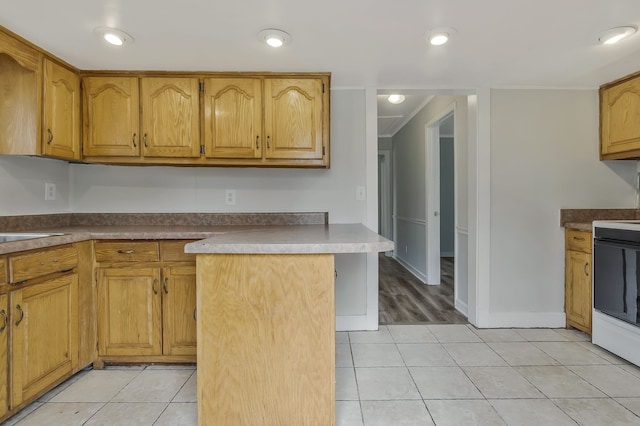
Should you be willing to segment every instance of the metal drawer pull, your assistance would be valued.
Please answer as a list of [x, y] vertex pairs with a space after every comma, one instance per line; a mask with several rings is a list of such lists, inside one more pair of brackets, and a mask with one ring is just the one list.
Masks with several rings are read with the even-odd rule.
[[585, 241], [585, 238], [583, 237], [575, 237], [574, 235], [573, 239], [579, 241]]
[[147, 133], [145, 133], [143, 139], [143, 141], [145, 148], [148, 147], [147, 142]]
[[586, 262], [584, 268], [584, 272], [586, 276], [589, 276], [589, 270], [588, 272], [589, 264], [590, 263]]
[[156, 279], [154, 279], [152, 286], [152, 290], [155, 296], [156, 295], [158, 294], [157, 290], [157, 286], [158, 280]]
[[24, 313], [20, 305], [16, 305], [16, 309], [17, 309], [20, 315], [19, 319], [16, 321], [15, 326], [19, 326], [19, 325], [22, 321], [24, 317]]
[[47, 141], [47, 143], [49, 146], [52, 142], [54, 138], [52, 131], [48, 128], [47, 131], [49, 135], [49, 137]]
[[4, 331], [6, 329], [7, 323], [7, 315], [5, 310], [3, 309], [4, 310], [0, 310], [0, 317], [1, 315], [3, 319], [3, 323], [1, 327], [0, 328], [0, 333]]
[[267, 136], [267, 148], [270, 149], [270, 136]]
[[164, 278], [163, 287], [165, 294], [168, 294], [168, 277], [166, 277]]
[[133, 147], [137, 147], [135, 140], [136, 138], [136, 133], [134, 133], [132, 137], [132, 139]]
[[197, 308], [194, 308], [193, 313], [193, 317], [194, 321], [198, 321], [197, 320], [196, 314]]
[[131, 254], [135, 253], [135, 250], [131, 249], [127, 249], [129, 250], [118, 250], [117, 252], [120, 254]]
[[259, 149], [259, 136], [260, 135], [256, 136], [256, 149]]

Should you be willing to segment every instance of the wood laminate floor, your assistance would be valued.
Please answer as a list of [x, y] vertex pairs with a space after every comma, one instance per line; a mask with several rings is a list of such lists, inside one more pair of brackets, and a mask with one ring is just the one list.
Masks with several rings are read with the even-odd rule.
[[393, 324], [467, 324], [467, 318], [454, 308], [453, 271], [454, 259], [450, 257], [441, 257], [441, 267], [442, 283], [438, 285], [426, 285], [421, 282], [394, 259], [381, 253], [379, 259], [379, 323], [384, 325]]

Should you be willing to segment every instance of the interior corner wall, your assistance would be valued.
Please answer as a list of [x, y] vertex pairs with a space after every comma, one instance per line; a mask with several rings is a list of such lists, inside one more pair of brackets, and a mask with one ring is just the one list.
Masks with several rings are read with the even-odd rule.
[[600, 208], [633, 207], [635, 202], [634, 181], [636, 174], [636, 161], [599, 161], [598, 127], [599, 119], [598, 94], [596, 90], [491, 90], [491, 143], [490, 318], [488, 327], [561, 327], [565, 326], [564, 307], [564, 235], [560, 223], [560, 208]]

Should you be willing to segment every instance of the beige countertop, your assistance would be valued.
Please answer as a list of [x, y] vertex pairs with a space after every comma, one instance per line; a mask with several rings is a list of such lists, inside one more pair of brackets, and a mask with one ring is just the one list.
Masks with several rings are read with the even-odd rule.
[[244, 254], [298, 254], [379, 252], [393, 249], [393, 242], [377, 234], [361, 224], [336, 224], [329, 225], [264, 226], [234, 230], [216, 235], [202, 241], [192, 243], [185, 245], [185, 252], [202, 254], [213, 253]]

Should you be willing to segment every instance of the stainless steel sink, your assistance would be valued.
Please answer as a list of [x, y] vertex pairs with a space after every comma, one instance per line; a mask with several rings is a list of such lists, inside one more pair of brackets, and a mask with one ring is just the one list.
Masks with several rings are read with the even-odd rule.
[[17, 241], [47, 237], [65, 235], [61, 233], [40, 233], [12, 232], [7, 233], [0, 233], [0, 243]]

